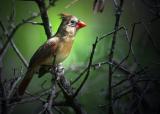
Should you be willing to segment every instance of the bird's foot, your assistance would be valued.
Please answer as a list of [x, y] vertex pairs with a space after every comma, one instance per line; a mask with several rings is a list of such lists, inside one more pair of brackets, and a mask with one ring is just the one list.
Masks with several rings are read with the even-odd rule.
[[56, 79], [56, 80], [60, 80], [58, 79], [62, 78], [60, 77], [64, 75], [64, 68], [62, 63], [58, 64], [57, 64], [52, 67], [51, 72], [51, 73], [55, 75]]

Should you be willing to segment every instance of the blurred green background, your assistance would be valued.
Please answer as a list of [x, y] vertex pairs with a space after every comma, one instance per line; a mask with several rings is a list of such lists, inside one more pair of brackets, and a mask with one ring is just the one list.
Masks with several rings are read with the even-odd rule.
[[[55, 33], [61, 21], [61, 20], [58, 14], [63, 12], [71, 14], [76, 16], [88, 25], [77, 33], [75, 42], [70, 55], [63, 63], [66, 70], [65, 75], [68, 80], [72, 80], [76, 78], [86, 65], [87, 65], [93, 44], [97, 36], [101, 36], [113, 30], [115, 21], [115, 11], [114, 6], [111, 0], [107, 0], [103, 13], [94, 14], [92, 8], [93, 4], [93, 0], [80, 0], [75, 3], [68, 8], [65, 7], [73, 0], [58, 0], [54, 6], [48, 10], [49, 19], [52, 25], [53, 32]], [[108, 65], [105, 65], [98, 69], [92, 69], [90, 76], [85, 85], [78, 96], [78, 100], [89, 114], [106, 114], [107, 108], [100, 107], [101, 105], [105, 105], [107, 101], [106, 96], [107, 92], [108, 74]], [[26, 59], [28, 61], [39, 46], [43, 44], [47, 40], [43, 27], [37, 25], [25, 24], [15, 34], [13, 39], [18, 48]], [[159, 55], [155, 51], [149, 40], [148, 40], [143, 27], [138, 26], [135, 33], [133, 43], [133, 48], [138, 61], [142, 66], [150, 64], [159, 60]], [[121, 19], [120, 24], [126, 26], [130, 34], [132, 23], [133, 23], [142, 19], [145, 21], [151, 20], [151, 16], [148, 12], [147, 8], [138, 0], [129, 1], [125, 0], [124, 6]], [[3, 75], [9, 79], [13, 77], [13, 73], [15, 68], [15, 76], [25, 74], [26, 69], [16, 55], [11, 47], [10, 47], [7, 53], [4, 58], [3, 63]], [[15, 22], [18, 23], [30, 16], [34, 13], [39, 12], [37, 5], [33, 2], [23, 1], [17, 0], [15, 6], [16, 4], [16, 18]], [[112, 36], [106, 38], [98, 44], [95, 54], [93, 62], [94, 63], [105, 61], [108, 59], [108, 56], [112, 39]], [[118, 34], [116, 45], [115, 58], [118, 62], [125, 57], [129, 49], [127, 40], [125, 38], [125, 32], [121, 30]], [[38, 102], [30, 103], [18, 105], [14, 111], [15, 114], [33, 114], [40, 109], [43, 105]], [[39, 79], [36, 75], [27, 89], [33, 92], [37, 92], [41, 90], [40, 86], [45, 80], [44, 88], [50, 87], [50, 82], [51, 76], [48, 74]], [[7, 20], [12, 10], [12, 0], [1, 0], [0, 9], [0, 18], [7, 26]], [[121, 114], [125, 109], [131, 99], [126, 97], [122, 104], [123, 109], [119, 106], [115, 107], [117, 114]], [[159, 23], [149, 26], [154, 35], [157, 44], [159, 43], [158, 36], [158, 29]], [[135, 64], [131, 55], [128, 60], [125, 64], [129, 70], [134, 70], [138, 68]], [[117, 82], [122, 79], [126, 76], [120, 72], [115, 72], [113, 83]], [[159, 74], [158, 66], [152, 70], [154, 74]], [[67, 109], [63, 109], [66, 111], [65, 114], [71, 114], [73, 110]], [[33, 21], [41, 22], [40, 16]], [[73, 87], [77, 87], [81, 81], [78, 81]], [[78, 67], [83, 65], [82, 69]]]

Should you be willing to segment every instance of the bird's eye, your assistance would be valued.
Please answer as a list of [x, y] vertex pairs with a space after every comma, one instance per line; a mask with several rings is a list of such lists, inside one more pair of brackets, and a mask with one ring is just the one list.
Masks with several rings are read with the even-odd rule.
[[71, 24], [75, 24], [76, 22], [73, 20], [71, 20]]

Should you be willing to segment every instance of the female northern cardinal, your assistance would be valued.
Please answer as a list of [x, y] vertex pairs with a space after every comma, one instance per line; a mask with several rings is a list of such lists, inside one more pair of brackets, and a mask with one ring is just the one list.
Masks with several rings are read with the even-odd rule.
[[61, 14], [60, 14], [62, 21], [60, 25], [56, 34], [41, 46], [39, 48], [34, 54], [31, 59], [26, 73], [24, 78], [20, 84], [18, 88], [18, 95], [22, 96], [24, 93], [31, 80], [33, 76], [41, 66], [46, 65], [52, 65], [53, 63], [53, 59], [55, 62], [55, 64], [57, 64], [61, 62], [67, 58], [71, 50], [74, 39], [74, 37], [76, 34], [77, 30], [87, 25], [85, 23], [79, 20], [78, 19], [77, 17], [67, 14], [63, 14], [65, 13]]

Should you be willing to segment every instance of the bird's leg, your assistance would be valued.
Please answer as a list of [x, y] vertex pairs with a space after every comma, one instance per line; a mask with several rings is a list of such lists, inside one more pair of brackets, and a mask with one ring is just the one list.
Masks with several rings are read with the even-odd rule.
[[64, 68], [62, 63], [59, 63], [57, 66], [57, 80], [59, 80], [64, 73]]
[[61, 79], [60, 78], [64, 73], [64, 68], [62, 64], [63, 63], [61, 63], [53, 65], [51, 69], [51, 73], [55, 75], [56, 79], [57, 80]]

